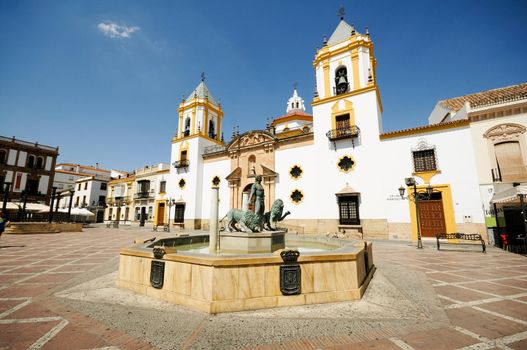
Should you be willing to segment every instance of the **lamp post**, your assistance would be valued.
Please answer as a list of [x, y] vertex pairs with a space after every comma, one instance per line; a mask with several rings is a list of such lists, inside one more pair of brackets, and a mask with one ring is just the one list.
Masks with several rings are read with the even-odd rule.
[[58, 215], [59, 205], [61, 197], [61, 195], [59, 192], [57, 195], [55, 207], [55, 214]]
[[169, 208], [168, 215], [168, 227], [167, 231], [170, 232], [170, 224], [171, 210], [172, 206], [176, 205], [175, 204], [175, 200], [173, 199], [169, 199], [167, 204]]
[[53, 206], [56, 193], [57, 187], [53, 186], [55, 187], [52, 187], [52, 193], [50, 203], [50, 207], [49, 211], [48, 222], [51, 223], [53, 218]]
[[11, 183], [9, 182], [4, 182], [5, 187], [4, 188], [4, 195], [3, 199], [2, 212], [6, 215], [7, 204], [8, 200], [9, 191]]
[[525, 198], [525, 194], [521, 193], [519, 193], [518, 196], [520, 200], [521, 210], [522, 217], [524, 226], [524, 234], [526, 234], [527, 236], [527, 216], [525, 210], [525, 204], [524, 200]]
[[405, 184], [409, 187], [413, 187], [413, 192], [412, 196], [404, 197], [405, 188], [402, 186], [398, 189], [402, 199], [407, 199], [415, 203], [416, 213], [417, 235], [417, 248], [422, 250], [423, 246], [422, 244], [421, 233], [419, 215], [419, 201], [422, 199], [430, 199], [432, 195], [433, 189], [429, 184], [426, 189], [426, 194], [421, 194], [417, 192], [417, 183], [413, 177], [408, 177], [410, 178], [405, 178]]
[[27, 190], [24, 190], [22, 191], [23, 199], [22, 218], [22, 221], [26, 221], [26, 208], [28, 192]]
[[75, 191], [73, 190], [69, 190], [70, 196], [68, 211], [68, 222], [71, 222], [71, 211], [73, 199], [73, 196]]

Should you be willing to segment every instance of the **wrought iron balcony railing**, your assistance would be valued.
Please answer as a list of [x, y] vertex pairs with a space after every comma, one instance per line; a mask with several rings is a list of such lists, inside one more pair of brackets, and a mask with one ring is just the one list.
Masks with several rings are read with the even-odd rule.
[[142, 192], [138, 192], [135, 194], [134, 195], [134, 199], [145, 199], [152, 198], [154, 197], [154, 193], [151, 191], [146, 191]]
[[185, 168], [189, 166], [189, 160], [187, 159], [183, 159], [185, 160], [175, 161], [173, 164], [174, 167], [177, 168]]
[[356, 126], [350, 126], [348, 127], [329, 130], [326, 134], [326, 135], [330, 141], [334, 141], [344, 139], [354, 138], [358, 137], [360, 133], [360, 129]]

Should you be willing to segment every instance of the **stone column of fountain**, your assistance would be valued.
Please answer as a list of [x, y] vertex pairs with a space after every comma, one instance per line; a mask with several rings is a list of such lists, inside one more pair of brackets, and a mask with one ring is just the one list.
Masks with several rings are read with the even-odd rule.
[[209, 253], [214, 255], [217, 251], [217, 238], [219, 233], [218, 229], [219, 193], [219, 188], [213, 185], [211, 195], [211, 209], [209, 221], [210, 232], [209, 233]]

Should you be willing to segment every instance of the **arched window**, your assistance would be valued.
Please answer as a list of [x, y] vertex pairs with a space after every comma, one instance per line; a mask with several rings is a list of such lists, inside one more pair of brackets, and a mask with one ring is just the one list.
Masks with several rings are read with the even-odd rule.
[[5, 150], [0, 150], [0, 164], [6, 164], [7, 162], [7, 151]]
[[29, 155], [28, 158], [27, 163], [27, 167], [30, 168], [34, 168], [35, 164], [35, 156], [31, 155]]
[[341, 66], [336, 69], [335, 74], [335, 91], [336, 95], [342, 94], [348, 92], [349, 90], [349, 83], [347, 75], [347, 70], [345, 66]]
[[296, 108], [299, 108], [299, 102], [296, 102]]
[[44, 162], [44, 158], [42, 157], [38, 157], [37, 159], [36, 168], [39, 169], [43, 169]]
[[184, 135], [182, 136], [189, 136], [190, 134], [190, 118], [187, 117], [185, 121]]
[[216, 138], [215, 129], [215, 125], [213, 120], [209, 120], [209, 125], [208, 134], [209, 138], [215, 139]]

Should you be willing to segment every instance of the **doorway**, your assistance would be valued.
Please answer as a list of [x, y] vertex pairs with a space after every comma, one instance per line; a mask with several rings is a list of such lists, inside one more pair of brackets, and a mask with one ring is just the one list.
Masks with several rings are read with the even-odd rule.
[[159, 203], [158, 206], [156, 221], [156, 225], [159, 226], [161, 225], [162, 227], [165, 223], [164, 224], [165, 212], [165, 203]]
[[140, 226], [144, 226], [145, 224], [147, 214], [146, 213], [146, 207], [141, 207], [140, 222]]
[[436, 233], [446, 233], [446, 228], [443, 204], [442, 197], [442, 193], [433, 193], [430, 199], [419, 199], [418, 206], [419, 221], [421, 236], [424, 237], [436, 237]]

